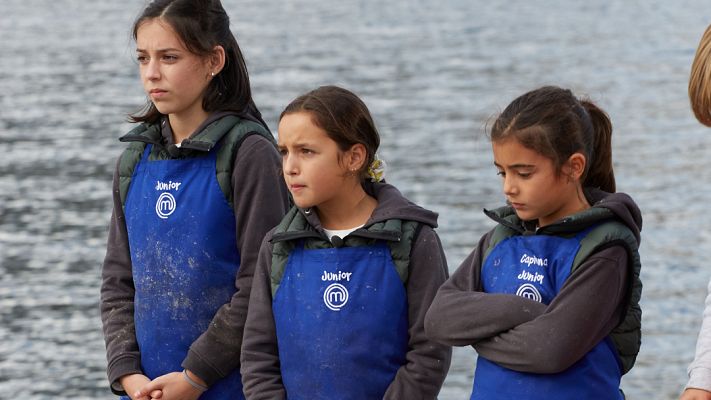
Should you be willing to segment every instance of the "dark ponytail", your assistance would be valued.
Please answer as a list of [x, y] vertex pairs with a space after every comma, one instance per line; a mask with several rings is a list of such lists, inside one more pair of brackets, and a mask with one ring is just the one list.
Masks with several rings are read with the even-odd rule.
[[612, 144], [611, 140], [612, 130], [612, 125], [609, 116], [604, 111], [588, 100], [582, 100], [581, 104], [588, 114], [592, 125], [593, 137], [591, 153], [588, 157], [588, 164], [587, 171], [582, 180], [583, 187], [596, 187], [613, 194], [616, 190], [616, 186], [612, 162]]

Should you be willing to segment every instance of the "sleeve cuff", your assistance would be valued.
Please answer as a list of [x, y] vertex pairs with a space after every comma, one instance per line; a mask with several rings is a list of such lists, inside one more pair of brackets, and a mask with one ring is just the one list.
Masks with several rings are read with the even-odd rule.
[[121, 377], [132, 374], [143, 374], [140, 363], [140, 359], [136, 359], [132, 357], [123, 357], [113, 362], [108, 369], [108, 377], [110, 384], [111, 391], [117, 395], [127, 395], [119, 381]]
[[183, 368], [188, 370], [203, 380], [204, 380], [208, 387], [212, 386], [215, 382], [224, 377], [224, 375], [222, 374], [208, 363], [203, 360], [196, 352], [190, 349], [186, 357], [181, 365]]
[[701, 367], [697, 367], [689, 371], [689, 380], [685, 388], [686, 389], [692, 388], [704, 390], [711, 391], [711, 369]]

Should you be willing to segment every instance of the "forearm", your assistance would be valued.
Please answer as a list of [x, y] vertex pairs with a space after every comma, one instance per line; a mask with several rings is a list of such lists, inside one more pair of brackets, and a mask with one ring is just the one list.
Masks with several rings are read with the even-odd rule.
[[286, 398], [285, 390], [282, 383], [276, 330], [272, 309], [272, 302], [270, 278], [271, 247], [265, 238], [262, 248], [250, 298], [250, 305], [245, 326], [243, 342], [241, 352], [241, 370], [244, 393], [249, 400], [269, 400]]
[[112, 391], [118, 394], [123, 394], [123, 389], [118, 381], [123, 376], [137, 373], [141, 373], [140, 355], [135, 334], [134, 315], [134, 288], [128, 239], [123, 210], [118, 189], [118, 176], [115, 172], [113, 188], [113, 211], [109, 227], [107, 250], [102, 268], [102, 276], [100, 310], [107, 353], [107, 372]]
[[486, 235], [480, 242], [476, 250], [468, 256], [453, 275], [439, 289], [427, 314], [425, 321], [425, 327], [428, 337], [441, 343], [454, 346], [470, 345], [504, 332], [541, 315], [545, 310], [546, 306], [531, 300], [509, 294], [488, 294], [481, 291], [480, 286], [481, 253], [487, 246]]
[[534, 301], [513, 295], [503, 294], [491, 294], [480, 292], [463, 292], [451, 287], [442, 287], [439, 292], [428, 315], [427, 334], [439, 342], [454, 346], [473, 345], [483, 340], [489, 339], [534, 319], [542, 314], [545, 310], [545, 305]]
[[542, 315], [494, 337], [478, 342], [474, 346], [478, 354], [504, 367], [522, 372], [543, 373], [557, 373], [563, 371], [579, 360], [610, 333], [620, 321], [627, 287], [627, 258], [625, 250], [621, 247], [617, 246], [598, 252], [587, 261], [570, 277], [561, 290]]
[[[104, 278], [102, 285], [101, 312], [107, 355], [107, 370], [108, 378], [113, 390], [121, 390], [119, 385], [115, 385], [120, 377], [128, 374], [141, 373], [140, 354], [135, 334], [135, 327], [133, 317], [133, 296], [128, 297], [128, 287], [123, 287], [115, 282], [116, 278]], [[120, 289], [125, 289], [126, 296], [121, 296]]]
[[408, 318], [409, 322], [408, 333], [408, 351], [406, 355], [406, 364], [399, 368], [395, 377], [385, 394], [384, 399], [436, 399], [438, 393], [445, 378], [451, 362], [451, 348], [428, 339], [425, 334], [424, 325], [425, 315], [440, 285], [447, 279], [448, 275], [446, 260], [442, 251], [439, 239], [433, 230], [428, 227], [424, 227], [412, 248], [410, 260], [409, 275], [406, 288], [408, 300]]
[[247, 315], [248, 302], [252, 281], [252, 272], [245, 274], [241, 267], [237, 279], [237, 291], [233, 296], [230, 303], [224, 305], [218, 310], [208, 328], [196, 341], [192, 343], [186, 357], [182, 363], [182, 367], [192, 372], [204, 381], [209, 386], [238, 368], [244, 327]]
[[686, 386], [688, 388], [702, 389], [707, 391], [711, 391], [711, 282], [710, 280], [704, 309], [702, 325], [697, 340], [695, 358], [688, 368], [689, 380]]

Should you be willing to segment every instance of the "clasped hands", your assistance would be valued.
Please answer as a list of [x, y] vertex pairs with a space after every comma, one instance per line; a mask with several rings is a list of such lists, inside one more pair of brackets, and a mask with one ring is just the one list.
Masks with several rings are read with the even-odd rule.
[[173, 372], [158, 377], [151, 381], [147, 376], [140, 374], [134, 374], [125, 376], [120, 379], [120, 382], [126, 392], [132, 400], [197, 400], [204, 390], [189, 382], [185, 375], [199, 385], [204, 385], [203, 381], [189, 371], [183, 372]]

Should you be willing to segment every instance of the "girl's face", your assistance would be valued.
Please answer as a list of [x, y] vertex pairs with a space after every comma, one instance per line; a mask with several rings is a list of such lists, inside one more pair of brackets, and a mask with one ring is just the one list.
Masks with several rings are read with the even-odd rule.
[[352, 194], [352, 189], [355, 185], [359, 185], [358, 178], [350, 172], [355, 169], [350, 151], [342, 152], [335, 141], [331, 139], [325, 131], [313, 123], [311, 115], [306, 112], [297, 112], [284, 115], [281, 120], [278, 127], [278, 145], [282, 158], [282, 167], [285, 181], [293, 197], [295, 204], [301, 208], [317, 207], [330, 208], [346, 203], [342, 200]]
[[[574, 167], [570, 165], [570, 160], [563, 165], [562, 174], [556, 171], [553, 161], [533, 150], [525, 148], [515, 137], [492, 142], [495, 166], [503, 180], [503, 190], [507, 200], [514, 208], [518, 217], [525, 221], [538, 220], [538, 226], [545, 226], [574, 213], [589, 207], [579, 191], [579, 183], [578, 164]], [[573, 157], [578, 161], [581, 153], [577, 153]]]
[[137, 30], [136, 40], [137, 44], [137, 58], [140, 65], [140, 73], [144, 89], [158, 110], [163, 114], [184, 118], [188, 118], [196, 116], [206, 116], [202, 103], [204, 92], [212, 77], [209, 62], [205, 58], [197, 56], [187, 50], [178, 36], [170, 25], [156, 18], [148, 20], [142, 23]]

